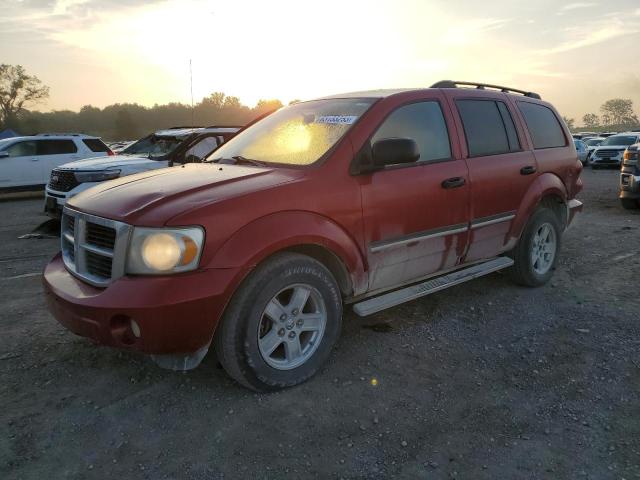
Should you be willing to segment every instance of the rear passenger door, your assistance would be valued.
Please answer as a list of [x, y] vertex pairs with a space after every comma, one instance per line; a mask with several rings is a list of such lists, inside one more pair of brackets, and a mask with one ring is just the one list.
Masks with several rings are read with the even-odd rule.
[[518, 131], [514, 115], [506, 96], [465, 98], [463, 92], [451, 92], [450, 97], [453, 110], [457, 112], [465, 139], [462, 146], [468, 164], [471, 190], [471, 215], [469, 245], [465, 258], [465, 262], [493, 257], [510, 248], [508, 241], [512, 222], [527, 191], [537, 177], [537, 166], [535, 157], [527, 147], [526, 141]]
[[439, 97], [433, 100], [427, 99], [398, 106], [384, 119], [370, 139], [369, 145], [386, 138], [412, 138], [419, 146], [420, 158], [414, 163], [388, 167], [361, 177], [361, 190], [365, 237], [370, 276], [369, 291], [390, 288], [454, 266], [458, 263], [466, 247], [469, 197], [467, 166], [464, 161], [454, 157], [449, 136], [449, 128]]

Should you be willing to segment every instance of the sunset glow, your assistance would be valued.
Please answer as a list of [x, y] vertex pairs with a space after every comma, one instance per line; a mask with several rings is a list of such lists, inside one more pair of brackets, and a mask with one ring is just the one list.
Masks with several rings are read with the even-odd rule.
[[[269, 2], [243, 0], [224, 2], [200, 0], [145, 2], [102, 2], [90, 0], [28, 1], [8, 0], [0, 25], [0, 50], [4, 62], [23, 65], [51, 87], [51, 98], [41, 109], [77, 109], [86, 104], [101, 106], [117, 102], [135, 102], [145, 105], [175, 101], [191, 102], [189, 62], [193, 65], [193, 91], [195, 102], [216, 90], [237, 96], [249, 106], [261, 98], [304, 99], [345, 91], [375, 88], [427, 86], [443, 78], [468, 79], [504, 84], [541, 92], [567, 115], [578, 116], [597, 109], [612, 88], [640, 104], [640, 78], [633, 63], [627, 63], [640, 38], [640, 10], [635, 0], [616, 0], [608, 2], [559, 2], [547, 0], [527, 4], [503, 0], [479, 7], [473, 0], [413, 0], [370, 2], [323, 1], [315, 3], [284, 0]], [[614, 68], [619, 74], [613, 77], [599, 75]]]

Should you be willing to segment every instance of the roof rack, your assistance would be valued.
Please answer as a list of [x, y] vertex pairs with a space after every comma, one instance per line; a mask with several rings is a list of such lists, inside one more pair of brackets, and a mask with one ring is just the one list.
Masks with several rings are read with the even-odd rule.
[[203, 127], [206, 128], [210, 129], [221, 128], [243, 128], [243, 126], [237, 125], [210, 125], [212, 126]]
[[[166, 129], [166, 130], [183, 129], [191, 129], [204, 128], [206, 127], [198, 126], [174, 126]], [[164, 129], [159, 129], [162, 130]]]
[[47, 132], [43, 133], [39, 133], [34, 136], [90, 136], [88, 135], [83, 133], [63, 132]]
[[540, 95], [536, 93], [502, 86], [474, 82], [460, 81], [445, 80], [434, 83], [430, 88], [458, 88], [459, 85], [464, 86], [471, 86], [477, 89], [483, 90], [487, 88], [499, 90], [504, 93], [518, 93], [530, 98], [541, 99]]

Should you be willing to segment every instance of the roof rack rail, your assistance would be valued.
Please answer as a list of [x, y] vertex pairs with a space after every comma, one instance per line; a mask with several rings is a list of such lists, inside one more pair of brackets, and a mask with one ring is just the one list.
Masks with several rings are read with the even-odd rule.
[[[166, 130], [183, 129], [191, 129], [202, 128], [206, 128], [202, 126], [174, 126], [166, 129]], [[162, 130], [164, 129], [159, 129]]]
[[527, 91], [501, 86], [476, 82], [460, 81], [445, 80], [434, 83], [430, 88], [458, 88], [458, 85], [465, 86], [471, 86], [481, 90], [488, 88], [499, 90], [504, 93], [519, 93], [527, 97], [537, 99], [541, 99], [540, 95], [534, 92]]
[[34, 136], [90, 136], [88, 135], [83, 133], [65, 132], [42, 132], [44, 133], [39, 133]]
[[210, 129], [219, 128], [243, 128], [243, 126], [237, 125], [210, 125], [212, 126], [203, 127], [206, 128]]

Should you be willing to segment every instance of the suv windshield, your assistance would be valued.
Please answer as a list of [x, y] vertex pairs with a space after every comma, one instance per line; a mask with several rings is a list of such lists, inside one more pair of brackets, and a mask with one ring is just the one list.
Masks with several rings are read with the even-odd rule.
[[255, 160], [260, 162], [293, 165], [309, 165], [321, 158], [327, 151], [339, 141], [352, 125], [374, 103], [374, 99], [351, 98], [318, 100], [300, 103], [280, 109], [247, 129], [220, 147], [207, 159], [214, 162], [224, 159], [234, 159]]
[[587, 146], [596, 146], [600, 145], [603, 141], [602, 139], [588, 139], [590, 140], [586, 140], [585, 142]]
[[620, 135], [615, 135], [607, 138], [599, 145], [602, 146], [616, 146], [618, 145], [623, 146], [623, 145], [627, 146], [636, 143], [638, 136]]
[[136, 142], [125, 149], [120, 153], [130, 155], [148, 155], [149, 158], [156, 159], [164, 158], [175, 150], [175, 149], [185, 140], [177, 137], [151, 135]]

